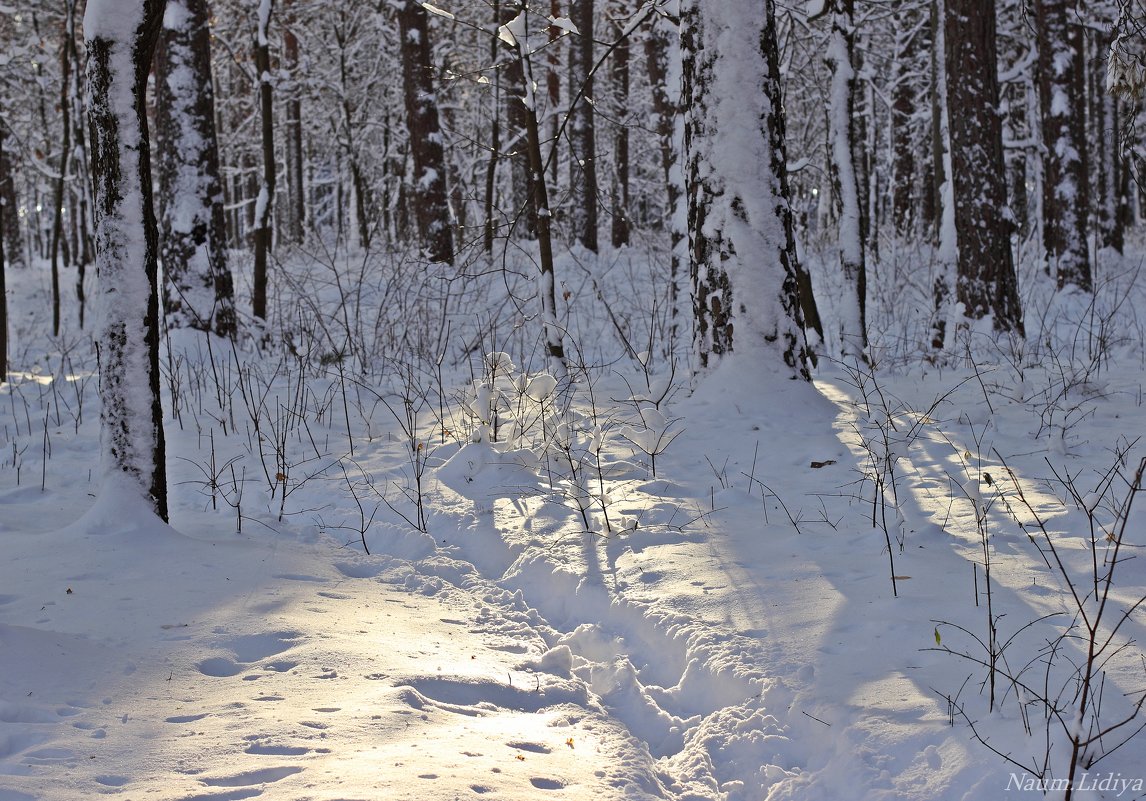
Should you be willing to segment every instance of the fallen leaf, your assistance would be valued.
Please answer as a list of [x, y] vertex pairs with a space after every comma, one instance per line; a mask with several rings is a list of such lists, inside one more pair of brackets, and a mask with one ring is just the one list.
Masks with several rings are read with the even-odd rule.
[[813, 461], [810, 463], [810, 467], [816, 469], [822, 468], [836, 463], [836, 460], [827, 460], [823, 461]]

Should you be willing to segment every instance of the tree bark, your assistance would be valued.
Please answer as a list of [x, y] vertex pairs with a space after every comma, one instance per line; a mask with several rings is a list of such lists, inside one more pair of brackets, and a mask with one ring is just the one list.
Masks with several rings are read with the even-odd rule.
[[417, 227], [423, 245], [432, 261], [454, 264], [453, 231], [446, 187], [446, 173], [443, 140], [433, 79], [427, 13], [420, 3], [409, 0], [402, 0], [396, 5], [400, 30], [404, 93], [413, 169], [414, 208]]
[[1072, 0], [1036, 0], [1036, 24], [1039, 52], [1039, 93], [1042, 113], [1044, 153], [1043, 160], [1043, 238], [1048, 270], [1054, 271], [1060, 289], [1072, 285], [1091, 292], [1092, 283], [1087, 240], [1087, 217], [1090, 209], [1087, 164], [1082, 28]]
[[105, 475], [110, 479], [124, 478], [146, 499], [165, 522], [168, 518], [164, 441], [160, 395], [157, 226], [152, 201], [146, 97], [147, 78], [163, 18], [164, 0], [89, 0], [84, 21], [88, 63], [88, 114], [94, 194], [95, 236], [101, 320], [96, 336], [100, 354], [101, 438]]
[[684, 153], [697, 365], [707, 370], [736, 349], [764, 368], [810, 381], [799, 293], [792, 216], [789, 207], [774, 0], [765, 0], [763, 20], [757, 3], [743, 0], [715, 3], [687, 0], [681, 4], [681, 42], [683, 67]]
[[267, 313], [267, 265], [272, 244], [272, 210], [275, 190], [276, 170], [274, 140], [273, 102], [268, 32], [271, 15], [273, 11], [273, 0], [260, 0], [257, 12], [257, 24], [254, 47], [254, 58], [259, 94], [263, 171], [255, 209], [254, 232], [254, 256], [252, 302], [252, 310], [255, 317], [265, 321]]
[[[620, 248], [630, 243], [630, 176], [629, 125], [625, 123], [628, 112], [630, 85], [630, 43], [626, 38], [612, 51], [611, 78], [616, 100], [614, 104], [619, 122], [616, 126], [613, 140], [615, 185], [612, 194], [611, 227], [611, 242], [614, 248]], [[616, 29], [623, 30], [623, 15]]]
[[[304, 174], [305, 161], [300, 90], [299, 41], [293, 30], [292, 20], [288, 19], [283, 29], [283, 65], [291, 80], [290, 92], [286, 101], [286, 165], [289, 205], [286, 224], [286, 233], [291, 243], [300, 244], [305, 240], [306, 220], [306, 208]], [[291, 4], [284, 1], [284, 7], [289, 11]]]
[[[5, 258], [5, 246], [4, 237], [0, 233], [0, 383], [5, 383], [8, 379], [8, 310], [6, 290], [6, 280], [7, 262]], [[3, 232], [7, 216], [11, 212], [7, 209], [6, 204], [0, 201], [0, 232]], [[5, 132], [5, 123], [0, 120], [0, 152], [3, 151]]]
[[510, 98], [510, 104], [519, 104], [524, 110], [523, 116], [526, 127], [526, 151], [533, 180], [534, 217], [533, 221], [538, 240], [540, 269], [538, 280], [538, 293], [541, 309], [542, 330], [549, 368], [556, 377], [564, 378], [567, 374], [562, 331], [557, 317], [555, 267], [552, 245], [552, 216], [549, 204], [544, 163], [541, 150], [540, 129], [536, 107], [536, 92], [526, 35], [518, 36], [510, 34], [521, 76], [520, 95]]
[[955, 211], [955, 224], [958, 247], [956, 293], [966, 316], [976, 320], [992, 314], [995, 330], [1024, 333], [1010, 241], [1013, 222], [1007, 203], [1006, 165], [1002, 140], [1002, 122], [999, 111], [998, 62], [996, 52], [996, 17], [994, 0], [947, 0], [945, 26], [948, 104]]
[[72, 63], [68, 53], [67, 38], [74, 36], [75, 0], [66, 0], [64, 35], [60, 48], [61, 86], [60, 111], [61, 115], [61, 151], [53, 198], [53, 216], [50, 246], [50, 268], [52, 295], [52, 336], [58, 336], [60, 332], [61, 303], [59, 273], [59, 255], [63, 230], [64, 198], [71, 151], [70, 83]]
[[[0, 147], [0, 202], [6, 209], [3, 222], [0, 226], [0, 234], [5, 240], [5, 246], [9, 266], [16, 268], [26, 267], [23, 236], [19, 220], [19, 206], [16, 193], [12, 158], [5, 148]], [[6, 121], [0, 121], [0, 127], [6, 126]]]
[[215, 106], [210, 56], [209, 12], [206, 0], [169, 0], [156, 61], [156, 116], [161, 234], [161, 255], [165, 274], [164, 299], [168, 328], [190, 327], [231, 338], [237, 333], [232, 276], [227, 263], [225, 220], [215, 121]]
[[917, 207], [919, 199], [915, 144], [911, 122], [920, 99], [911, 76], [919, 69], [918, 59], [923, 32], [916, 22], [913, 14], [908, 13], [908, 27], [897, 34], [891, 114], [893, 149], [892, 215], [896, 232], [900, 237], [909, 238], [916, 233], [920, 216]]
[[570, 182], [572, 190], [572, 205], [570, 217], [572, 239], [594, 253], [598, 251], [598, 183], [596, 161], [593, 65], [594, 67], [594, 0], [575, 0], [570, 10], [571, 17], [579, 32], [571, 48], [570, 99], [575, 105], [568, 111], [571, 116], [570, 135]]
[[841, 357], [864, 360], [867, 341], [865, 316], [866, 276], [865, 242], [866, 238], [866, 219], [860, 174], [860, 161], [857, 157], [856, 106], [856, 75], [854, 67], [854, 0], [834, 0], [831, 4], [831, 29], [825, 58], [831, 71], [830, 99], [828, 112], [829, 130], [829, 158], [834, 193], [837, 205], [837, 244], [845, 296], [841, 298], [836, 331]]

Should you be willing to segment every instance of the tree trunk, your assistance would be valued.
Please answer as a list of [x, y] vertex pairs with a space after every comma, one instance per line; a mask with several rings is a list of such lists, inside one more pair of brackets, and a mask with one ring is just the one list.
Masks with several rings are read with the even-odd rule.
[[272, 244], [272, 206], [274, 198], [276, 173], [274, 139], [272, 86], [271, 81], [268, 30], [273, 7], [273, 0], [260, 0], [257, 12], [258, 17], [254, 49], [254, 59], [259, 91], [263, 168], [263, 172], [255, 209], [254, 232], [254, 258], [252, 300], [252, 309], [255, 317], [265, 321], [267, 313], [267, 265]]
[[966, 316], [976, 320], [992, 314], [995, 330], [1024, 334], [1010, 241], [1013, 222], [1007, 204], [1006, 166], [1003, 149], [996, 48], [995, 0], [947, 0], [945, 31], [949, 120], [956, 233], [958, 246], [956, 291]]
[[[486, 167], [484, 198], [484, 210], [485, 224], [483, 249], [487, 255], [492, 256], [493, 246], [497, 226], [494, 216], [496, 177], [501, 147], [501, 120], [502, 70], [495, 70], [493, 82], [493, 95], [490, 130], [489, 160]], [[499, 37], [495, 33], [490, 40], [490, 63], [497, 63]], [[502, 24], [500, 4], [499, 0], [493, 0], [493, 18], [495, 26]]]
[[[289, 206], [287, 211], [286, 234], [292, 243], [299, 244], [305, 240], [306, 214], [304, 171], [304, 150], [300, 88], [299, 42], [289, 18], [283, 29], [283, 67], [290, 76], [291, 84], [286, 106], [286, 165]], [[292, 4], [284, 3], [288, 13]]]
[[547, 190], [544, 161], [542, 157], [539, 126], [536, 108], [536, 94], [528, 43], [525, 35], [517, 36], [510, 34], [509, 38], [513, 40], [522, 81], [520, 96], [510, 98], [510, 104], [517, 103], [523, 107], [527, 138], [526, 147], [533, 183], [535, 205], [534, 222], [539, 248], [540, 271], [538, 285], [544, 341], [550, 369], [559, 379], [567, 375], [562, 333], [557, 316], [555, 267], [552, 246], [551, 223], [552, 219]]
[[209, 14], [206, 0], [169, 0], [156, 61], [156, 116], [162, 259], [165, 277], [164, 296], [168, 328], [190, 327], [231, 338], [237, 333], [232, 276], [227, 263], [226, 234], [215, 120], [215, 102], [211, 72]]
[[[22, 268], [26, 266], [23, 236], [19, 220], [19, 206], [15, 188], [15, 180], [12, 168], [12, 160], [7, 150], [0, 146], [0, 203], [5, 207], [6, 213], [0, 229], [0, 234], [5, 240], [5, 246], [9, 267]], [[0, 121], [0, 128], [7, 123]]]
[[1087, 216], [1090, 208], [1088, 186], [1086, 133], [1084, 107], [1085, 101], [1082, 26], [1071, 0], [1036, 0], [1036, 24], [1039, 52], [1039, 93], [1042, 113], [1044, 153], [1043, 160], [1043, 239], [1049, 270], [1054, 270], [1059, 288], [1072, 284], [1085, 292], [1092, 289], [1087, 237]]
[[896, 53], [891, 109], [893, 152], [892, 215], [897, 236], [907, 239], [915, 233], [919, 215], [916, 205], [918, 201], [915, 149], [911, 120], [915, 114], [919, 99], [911, 77], [919, 69], [918, 58], [923, 32], [916, 24], [913, 15], [908, 15], [908, 30], [897, 32]]
[[598, 252], [598, 184], [596, 162], [593, 65], [594, 67], [594, 0], [575, 0], [570, 10], [571, 17], [579, 32], [571, 48], [570, 102], [575, 104], [568, 112], [571, 116], [570, 135], [570, 181], [572, 192], [572, 206], [570, 220], [572, 239], [591, 251]]
[[678, 166], [683, 139], [679, 127], [682, 120], [678, 82], [669, 80], [669, 74], [679, 75], [680, 48], [676, 44], [679, 34], [679, 27], [660, 15], [654, 17], [651, 31], [644, 45], [645, 62], [652, 95], [654, 116], [665, 188], [665, 214], [670, 240], [670, 301], [672, 305], [673, 335], [684, 315], [680, 308], [685, 295], [680, 286], [688, 268], [686, 212], [683, 205], [683, 177]]
[[684, 153], [697, 364], [701, 370], [710, 368], [735, 350], [767, 369], [810, 380], [796, 268], [797, 263], [788, 193], [774, 0], [765, 0], [763, 21], [757, 3], [741, 0], [718, 3], [688, 0], [681, 3], [681, 42], [683, 67]]
[[[5, 257], [5, 246], [4, 237], [0, 234], [0, 383], [5, 383], [8, 379], [8, 311], [6, 289], [6, 279], [7, 263]], [[12, 213], [3, 202], [0, 202], [0, 232], [4, 231], [4, 225], [8, 214]], [[5, 135], [5, 124], [0, 120], [0, 151], [2, 153]]]
[[837, 318], [837, 334], [841, 357], [863, 360], [867, 344], [865, 316], [866, 274], [865, 242], [866, 238], [864, 205], [857, 153], [856, 118], [856, 74], [853, 66], [854, 44], [854, 0], [833, 0], [831, 7], [831, 29], [826, 57], [832, 75], [829, 96], [829, 156], [834, 193], [837, 204], [838, 239], [837, 243], [844, 290]]
[[96, 258], [102, 314], [96, 337], [100, 355], [101, 441], [106, 478], [124, 479], [147, 499], [164, 522], [168, 519], [164, 441], [160, 395], [157, 229], [152, 200], [146, 94], [148, 73], [163, 19], [164, 0], [104, 0], [88, 3], [84, 24], [88, 62], [88, 115], [95, 204]]
[[402, 0], [396, 5], [400, 31], [404, 94], [413, 165], [415, 218], [421, 242], [433, 261], [454, 264], [453, 231], [446, 187], [446, 173], [442, 134], [433, 80], [427, 13], [420, 3], [409, 0]]
[[[511, 162], [512, 215], [513, 223], [509, 235], [518, 235], [530, 240], [537, 239], [535, 183], [528, 152], [527, 111], [517, 90], [524, 85], [523, 61], [515, 56], [506, 66], [504, 72], [504, 85], [509, 88], [506, 95], [506, 147], [510, 148], [506, 154]], [[502, 7], [501, 23], [505, 24], [513, 20], [522, 9], [523, 3], [512, 3]]]
[[61, 115], [61, 152], [53, 199], [53, 216], [50, 246], [50, 268], [52, 295], [52, 336], [58, 336], [60, 332], [60, 305], [59, 254], [63, 232], [64, 196], [71, 152], [70, 82], [72, 65], [66, 42], [67, 38], [74, 36], [75, 0], [66, 0], [64, 40], [60, 49], [61, 83], [60, 111]]
[[947, 319], [953, 302], [954, 272], [957, 253], [951, 155], [949, 132], [949, 113], [947, 92], [945, 30], [945, 0], [932, 0], [931, 7], [932, 53], [932, 133], [935, 225], [934, 234], [937, 246], [936, 273], [933, 286], [933, 295], [936, 313], [931, 345], [938, 349], [947, 345]]
[[[629, 42], [626, 37], [613, 51], [612, 58], [611, 77], [616, 100], [615, 106], [619, 123], [615, 127], [613, 147], [614, 152], [615, 182], [612, 194], [611, 227], [611, 243], [615, 249], [630, 244], [630, 174], [629, 125], [625, 123], [629, 112], [630, 71]], [[617, 26], [618, 32], [624, 28], [622, 15]]]

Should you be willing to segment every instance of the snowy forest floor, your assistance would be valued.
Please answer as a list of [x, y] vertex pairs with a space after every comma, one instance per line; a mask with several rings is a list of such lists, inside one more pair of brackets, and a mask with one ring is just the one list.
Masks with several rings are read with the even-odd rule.
[[[1045, 280], [1025, 276], [1029, 339], [1023, 344], [968, 331], [940, 358], [925, 357], [926, 328], [908, 290], [879, 292], [872, 313], [876, 367], [821, 364], [814, 387], [774, 379], [732, 359], [690, 391], [684, 362], [669, 370], [664, 309], [645, 259], [620, 255], [607, 264], [565, 263], [566, 323], [587, 369], [570, 395], [549, 387], [503, 276], [476, 293], [398, 292], [400, 270], [364, 291], [365, 260], [298, 259], [277, 299], [286, 355], [180, 335], [168, 342], [164, 368], [172, 526], [164, 526], [114, 486], [98, 487], [98, 399], [91, 346], [77, 333], [45, 337], [46, 275], [37, 269], [11, 278], [17, 371], [0, 395], [0, 801], [61, 801], [102, 796], [160, 801], [450, 799], [801, 799], [1030, 799], [1069, 771], [1071, 735], [1107, 730], [1131, 713], [1146, 689], [1141, 600], [1146, 594], [1146, 498], [1132, 501], [1143, 448], [1143, 291], [1130, 259], [1111, 267], [1094, 303], [1052, 295]], [[1094, 739], [1075, 779], [1078, 798], [1146, 798], [1146, 749], [1141, 716]], [[1086, 705], [1078, 697], [1089, 644], [1085, 621], [1095, 621], [1103, 670]]]

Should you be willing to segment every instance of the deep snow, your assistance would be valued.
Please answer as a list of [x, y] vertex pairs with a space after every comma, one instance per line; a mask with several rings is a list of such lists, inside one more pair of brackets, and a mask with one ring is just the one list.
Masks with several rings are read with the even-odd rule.
[[[401, 382], [375, 375], [349, 382], [329, 363], [301, 374], [290, 361], [173, 337], [165, 393], [180, 397], [180, 416], [167, 424], [174, 521], [165, 527], [115, 486], [99, 491], [97, 398], [86, 344], [73, 334], [70, 349], [35, 338], [44, 282], [34, 269], [14, 282], [19, 372], [0, 391], [0, 801], [76, 799], [542, 799], [1016, 799], [1037, 797], [1022, 772], [973, 738], [973, 732], [1026, 767], [1042, 763], [1049, 729], [1051, 776], [1065, 775], [1065, 742], [1056, 724], [1042, 726], [1037, 698], [1000, 678], [998, 711], [990, 712], [978, 638], [988, 636], [981, 531], [989, 533], [993, 606], [1007, 670], [1030, 687], [1050, 676], [1061, 685], [1079, 646], [1067, 641], [1046, 671], [1044, 643], [1070, 619], [1032, 620], [1073, 608], [1060, 575], [1044, 561], [1046, 537], [1032, 525], [1036, 511], [1084, 593], [1088, 566], [1111, 553], [1100, 532], [1092, 549], [1087, 516], [1051, 471], [1071, 477], [1100, 525], [1111, 526], [1127, 485], [1101, 479], [1117, 461], [1128, 479], [1141, 459], [1143, 350], [1131, 309], [1121, 306], [1100, 359], [1088, 359], [1080, 332], [1103, 315], [1027, 287], [1054, 342], [1030, 344], [1022, 355], [972, 336], [976, 359], [950, 353], [939, 366], [890, 347], [876, 370], [822, 364], [814, 387], [762, 377], [754, 366], [729, 360], [690, 393], [683, 380], [651, 415], [637, 362], [590, 372], [563, 418], [557, 396], [509, 371], [491, 377], [482, 358], [448, 375], [444, 403], [418, 403], [413, 435], [402, 430]], [[1113, 721], [1145, 688], [1139, 610], [1118, 631], [1132, 643], [1108, 665], [1101, 715]], [[1091, 769], [1090, 778], [1146, 779], [1146, 740], [1137, 737]], [[1126, 609], [1146, 593], [1146, 569], [1132, 559], [1120, 564], [1111, 606]], [[587, 291], [571, 300], [569, 331], [608, 331]], [[1123, 556], [1144, 546], [1141, 509], [1131, 514]], [[260, 446], [243, 392], [263, 399]], [[417, 531], [416, 476], [422, 473], [427, 532]], [[1143, 798], [1128, 785], [1075, 797]], [[648, 357], [658, 391], [667, 377], [663, 360]], [[639, 447], [659, 442], [655, 474]], [[488, 411], [502, 397], [495, 443]], [[1102, 304], [1128, 294], [1111, 283]]]

